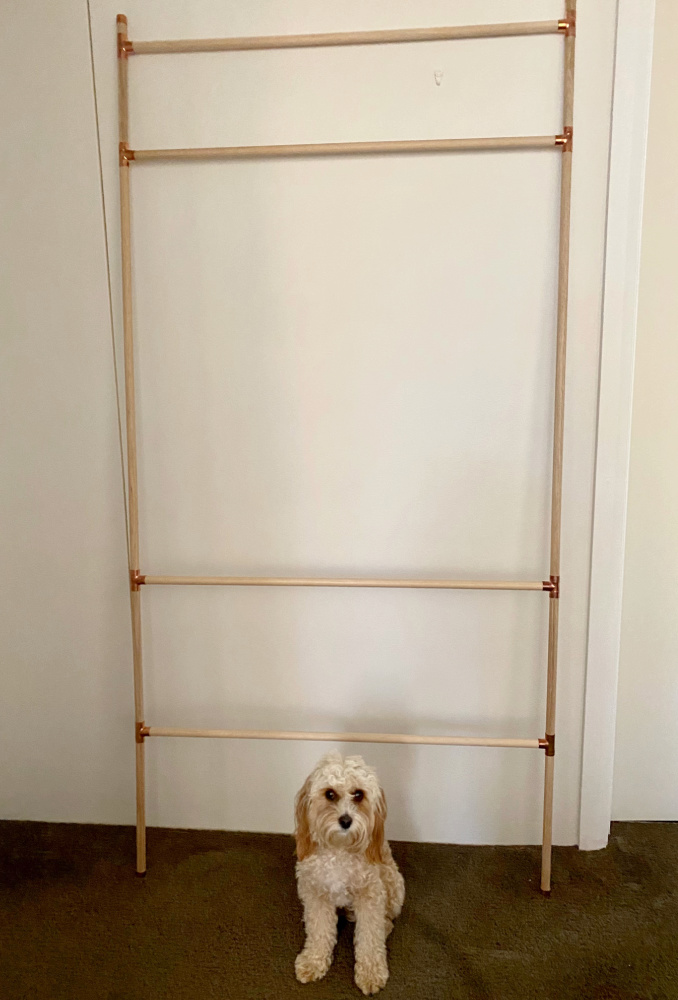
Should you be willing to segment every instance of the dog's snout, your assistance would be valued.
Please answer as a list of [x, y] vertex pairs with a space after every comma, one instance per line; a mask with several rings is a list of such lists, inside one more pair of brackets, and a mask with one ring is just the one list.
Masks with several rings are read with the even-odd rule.
[[341, 827], [345, 830], [349, 829], [352, 823], [352, 818], [347, 814], [343, 814], [339, 819], [339, 823]]

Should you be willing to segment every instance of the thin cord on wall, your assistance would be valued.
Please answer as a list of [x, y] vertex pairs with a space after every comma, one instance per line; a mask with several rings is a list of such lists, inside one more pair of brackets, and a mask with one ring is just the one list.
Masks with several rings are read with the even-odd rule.
[[119, 381], [118, 372], [113, 308], [112, 287], [106, 202], [105, 197], [98, 101], [96, 85], [90, 0], [86, 0], [91, 71], [95, 117], [103, 226], [108, 293], [110, 327], [114, 374], [118, 430], [121, 466], [128, 565], [130, 566], [129, 520], [127, 500], [127, 489], [125, 467], [125, 457], [122, 424]]

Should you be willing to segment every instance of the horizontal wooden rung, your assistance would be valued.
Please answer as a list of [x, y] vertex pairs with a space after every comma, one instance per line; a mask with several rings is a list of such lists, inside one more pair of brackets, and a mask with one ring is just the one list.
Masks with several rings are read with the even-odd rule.
[[140, 732], [142, 737], [169, 737], [243, 739], [301, 741], [320, 741], [362, 743], [380, 743], [418, 745], [473, 746], [542, 749], [546, 749], [546, 739], [524, 739], [477, 737], [429, 736], [405, 734], [380, 733], [279, 731], [273, 730], [246, 730], [169, 728], [141, 726]]
[[174, 40], [140, 41], [126, 41], [126, 54], [156, 54], [279, 49], [424, 42], [479, 38], [554, 34], [566, 31], [558, 20], [418, 28], [305, 34]]
[[562, 144], [562, 137], [554, 135], [541, 136], [489, 137], [416, 140], [397, 140], [240, 146], [121, 150], [121, 156], [128, 161], [184, 160], [189, 159], [237, 159], [293, 158], [325, 156], [384, 155], [451, 152], [499, 149], [552, 149]]
[[134, 588], [143, 585], [266, 587], [324, 587], [409, 589], [489, 590], [538, 591], [552, 592], [554, 584], [550, 581], [499, 581], [427, 579], [313, 578], [255, 577], [164, 576], [133, 573], [132, 578]]

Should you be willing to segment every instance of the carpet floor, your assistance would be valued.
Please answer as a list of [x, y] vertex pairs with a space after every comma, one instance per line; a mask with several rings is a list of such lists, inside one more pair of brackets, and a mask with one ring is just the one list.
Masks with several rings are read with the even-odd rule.
[[[5, 1000], [291, 1000], [355, 1000], [362, 995], [352, 983], [352, 925], [341, 921], [335, 960], [324, 981], [303, 986], [294, 979], [293, 960], [303, 941], [300, 907], [296, 897], [292, 838], [281, 835], [150, 829], [148, 877], [136, 878], [133, 869], [133, 831], [126, 827], [0, 822], [0, 996]], [[614, 824], [609, 848], [592, 854], [561, 848], [554, 852], [554, 892], [549, 900], [538, 893], [539, 849], [393, 843], [393, 853], [406, 879], [407, 901], [389, 941], [390, 980], [380, 997], [394, 1000], [678, 1000], [678, 823]]]

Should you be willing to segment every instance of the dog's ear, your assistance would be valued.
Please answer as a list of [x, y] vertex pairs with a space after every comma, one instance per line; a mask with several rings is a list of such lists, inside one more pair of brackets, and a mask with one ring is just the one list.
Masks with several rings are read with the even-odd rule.
[[315, 847], [311, 838], [308, 814], [311, 781], [309, 776], [297, 794], [295, 802], [295, 826], [296, 852], [298, 859], [302, 861], [313, 853]]
[[384, 828], [387, 811], [386, 800], [382, 789], [380, 788], [377, 800], [374, 807], [374, 817], [372, 833], [366, 851], [366, 859], [371, 863], [377, 864], [387, 862], [384, 853]]

